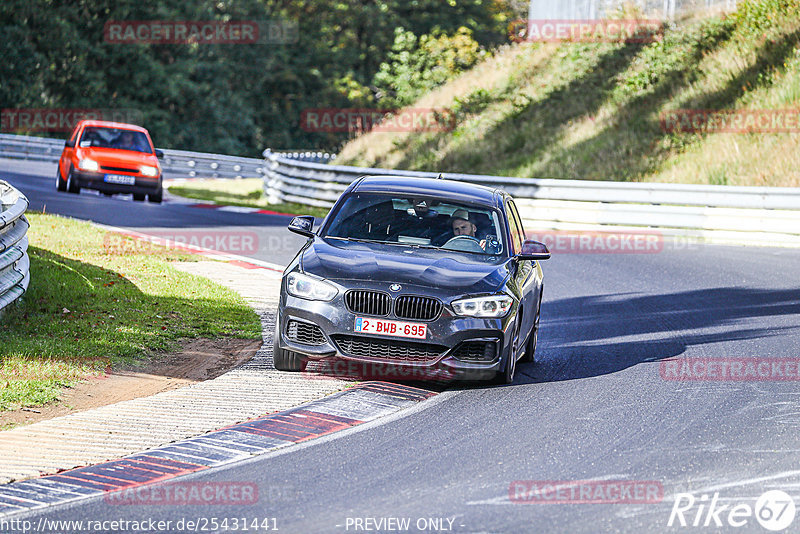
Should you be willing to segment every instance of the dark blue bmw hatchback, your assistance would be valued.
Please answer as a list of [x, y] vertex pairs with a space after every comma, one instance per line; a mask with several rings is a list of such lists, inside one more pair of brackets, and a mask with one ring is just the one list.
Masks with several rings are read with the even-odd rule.
[[277, 370], [303, 371], [309, 361], [358, 363], [380, 369], [401, 368], [407, 373], [391, 375], [417, 379], [447, 380], [452, 379], [482, 380], [495, 378], [504, 383], [512, 383], [517, 361], [534, 361], [544, 276], [539, 261], [551, 257], [545, 244], [526, 240], [522, 222], [512, 198], [505, 192], [471, 184], [446, 180], [377, 176], [359, 178], [343, 193], [315, 234], [313, 217], [295, 217], [288, 229], [309, 238], [284, 273], [274, 340], [274, 362]]

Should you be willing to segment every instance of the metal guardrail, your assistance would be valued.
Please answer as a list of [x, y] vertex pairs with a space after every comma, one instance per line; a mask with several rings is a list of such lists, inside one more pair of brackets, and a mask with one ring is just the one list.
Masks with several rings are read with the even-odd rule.
[[[262, 176], [264, 171], [261, 159], [164, 149], [164, 157], [160, 162], [166, 178], [227, 178], [232, 179]], [[64, 146], [64, 140], [47, 138], [6, 134], [0, 134], [0, 157], [5, 157], [41, 161], [58, 161]]]
[[[800, 189], [788, 188], [721, 186], [681, 184], [607, 182], [591, 181], [518, 178], [450, 173], [443, 175], [446, 179], [469, 182], [504, 190], [516, 197], [527, 231], [572, 231], [579, 232], [656, 230], [664, 235], [692, 237], [717, 242], [800, 246]], [[349, 184], [361, 175], [382, 175], [436, 178], [438, 173], [405, 171], [318, 164], [287, 159], [265, 151], [267, 156], [265, 166], [264, 191], [271, 204], [286, 201], [329, 208]]]
[[334, 154], [323, 152], [317, 152], [305, 150], [284, 150], [273, 152], [269, 149], [266, 149], [263, 153], [264, 158], [267, 159], [272, 153], [279, 157], [301, 161], [316, 163], [331, 163], [337, 156]]
[[28, 199], [17, 190], [4, 181], [0, 181], [0, 314], [8, 306], [19, 299], [27, 290], [30, 280], [27, 231], [29, 224], [24, 214], [29, 204]]

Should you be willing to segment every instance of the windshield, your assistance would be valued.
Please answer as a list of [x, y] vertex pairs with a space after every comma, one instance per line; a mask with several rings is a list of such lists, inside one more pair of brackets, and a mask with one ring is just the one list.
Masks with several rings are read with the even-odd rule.
[[109, 148], [147, 153], [152, 153], [149, 141], [144, 133], [132, 130], [100, 127], [86, 127], [83, 132], [79, 144], [81, 148], [94, 147]]
[[349, 194], [340, 207], [322, 237], [375, 242], [397, 245], [424, 247], [492, 255], [502, 254], [506, 250], [502, 237], [502, 227], [497, 211], [489, 208], [424, 197], [410, 197], [399, 195], [370, 194]]

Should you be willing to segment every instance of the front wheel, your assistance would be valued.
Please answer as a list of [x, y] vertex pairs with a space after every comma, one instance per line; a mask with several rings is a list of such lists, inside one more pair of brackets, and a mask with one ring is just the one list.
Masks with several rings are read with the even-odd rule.
[[504, 371], [498, 373], [496, 380], [497, 383], [503, 385], [508, 385], [513, 383], [516, 366], [516, 356], [513, 351], [509, 356], [509, 360], [506, 365]]
[[148, 201], [152, 203], [156, 203], [160, 204], [162, 202], [163, 198], [163, 190], [160, 190], [156, 193], [152, 193], [148, 195]]
[[305, 371], [308, 362], [298, 353], [281, 349], [276, 349], [273, 354], [274, 364], [276, 370], [290, 372], [296, 372]]
[[519, 326], [513, 343], [506, 364], [505, 369], [497, 374], [495, 382], [502, 385], [507, 385], [513, 383], [517, 359], [517, 350], [519, 341], [520, 331]]
[[75, 182], [73, 175], [73, 169], [70, 169], [67, 177], [66, 186], [66, 190], [70, 193], [79, 194], [81, 189]]
[[65, 180], [62, 180], [60, 169], [57, 169], [56, 174], [56, 187], [57, 191], [62, 192], [66, 192], [67, 190], [67, 184]]
[[297, 353], [292, 351], [285, 350], [279, 347], [280, 325], [280, 316], [276, 317], [276, 325], [273, 346], [273, 360], [275, 369], [281, 371], [294, 372], [305, 371], [307, 364], [307, 360]]
[[524, 354], [520, 361], [523, 362], [531, 363], [535, 362], [535, 354], [537, 343], [540, 317], [541, 301], [541, 297], [537, 308], [535, 321], [527, 342]]

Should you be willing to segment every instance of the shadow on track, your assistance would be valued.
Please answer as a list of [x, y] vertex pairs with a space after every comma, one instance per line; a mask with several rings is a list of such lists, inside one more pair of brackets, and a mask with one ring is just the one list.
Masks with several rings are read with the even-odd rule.
[[[543, 303], [540, 350], [537, 354], [537, 363], [520, 367], [519, 383], [560, 381], [585, 378], [614, 373], [641, 363], [656, 361], [682, 355], [689, 347], [786, 335], [791, 330], [800, 329], [800, 322], [775, 324], [767, 320], [785, 316], [800, 316], [800, 293], [797, 289], [769, 290], [726, 287], [656, 295], [636, 296], [624, 294], [571, 298]], [[746, 345], [739, 350], [732, 349], [728, 356], [747, 356], [750, 350]]]

